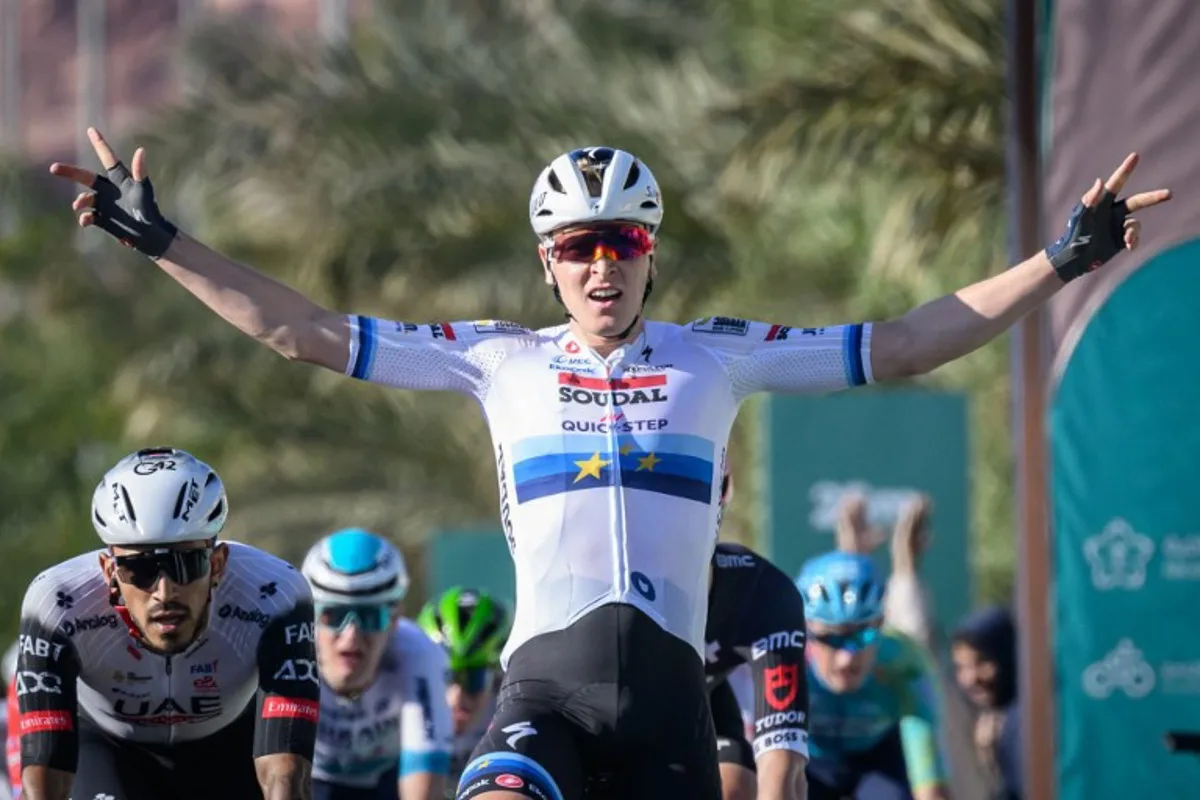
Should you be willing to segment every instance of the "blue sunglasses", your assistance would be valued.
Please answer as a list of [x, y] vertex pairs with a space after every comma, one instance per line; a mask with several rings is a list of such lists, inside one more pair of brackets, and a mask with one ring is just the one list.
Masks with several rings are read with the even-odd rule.
[[834, 649], [850, 652], [856, 652], [869, 646], [878, 638], [880, 630], [873, 626], [860, 629], [851, 633], [838, 633], [810, 634], [812, 639]]
[[389, 606], [376, 604], [368, 605], [334, 604], [316, 606], [316, 621], [322, 626], [341, 632], [352, 623], [360, 632], [368, 634], [384, 632], [391, 622], [391, 610]]

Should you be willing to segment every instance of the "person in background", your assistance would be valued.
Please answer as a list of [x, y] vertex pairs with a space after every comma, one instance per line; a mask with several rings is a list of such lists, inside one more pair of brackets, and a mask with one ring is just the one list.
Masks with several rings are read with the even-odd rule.
[[18, 798], [20, 794], [20, 746], [18, 717], [19, 713], [15, 681], [15, 674], [19, 652], [19, 639], [13, 641], [0, 660], [0, 685], [7, 700], [5, 713], [0, 722], [0, 726], [6, 746], [7, 775], [0, 775], [0, 797]]
[[968, 616], [953, 634], [951, 650], [957, 684], [978, 711], [974, 729], [974, 741], [977, 759], [992, 783], [990, 796], [996, 800], [1018, 800], [1022, 797], [1021, 774], [1020, 706], [1018, 701], [1016, 629], [1011, 614], [1004, 608], [992, 607]]
[[418, 615], [417, 623], [428, 637], [446, 650], [450, 672], [446, 690], [446, 700], [453, 724], [454, 742], [451, 757], [447, 796], [454, 797], [459, 777], [469, 761], [472, 752], [488, 730], [495, 712], [497, 691], [500, 684], [500, 654], [508, 635], [511, 618], [505, 605], [485, 591], [453, 587], [427, 603]]

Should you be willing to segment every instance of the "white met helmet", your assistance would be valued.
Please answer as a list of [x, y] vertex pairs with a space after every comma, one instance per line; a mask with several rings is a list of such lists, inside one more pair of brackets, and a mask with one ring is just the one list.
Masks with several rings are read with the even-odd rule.
[[310, 549], [303, 562], [302, 572], [309, 581], [315, 603], [381, 605], [399, 602], [407, 593], [409, 579], [403, 557], [397, 549], [384, 538], [358, 528], [348, 528], [329, 535], [320, 540]]
[[571, 151], [557, 157], [542, 172], [535, 183], [530, 200], [530, 220], [534, 231], [541, 240], [557, 229], [574, 224], [609, 221], [627, 221], [645, 224], [653, 233], [662, 222], [663, 212], [660, 189], [653, 175], [646, 165], [626, 151], [605, 147], [590, 147]]
[[92, 522], [101, 539], [109, 546], [163, 545], [211, 539], [219, 534], [227, 520], [228, 506], [224, 484], [213, 469], [185, 451], [168, 448], [142, 449], [122, 459], [106, 473], [95, 490], [92, 505]]

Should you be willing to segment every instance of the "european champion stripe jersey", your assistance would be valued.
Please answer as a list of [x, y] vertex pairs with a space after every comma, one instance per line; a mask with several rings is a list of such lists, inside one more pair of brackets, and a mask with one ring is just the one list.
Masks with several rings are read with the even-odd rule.
[[685, 325], [648, 322], [639, 337], [602, 359], [563, 326], [533, 331], [508, 322], [484, 321], [420, 325], [352, 315], [348, 375], [397, 388], [458, 391], [478, 399], [490, 426], [498, 472], [501, 520], [516, 569], [516, 606], [513, 627], [501, 663], [533, 636], [565, 628], [601, 604], [626, 603], [641, 609], [667, 631], [688, 642], [703, 659], [708, 570], [720, 518], [719, 487], [729, 434], [741, 401], [755, 392], [824, 392], [870, 383], [870, 324], [800, 329], [714, 316]]

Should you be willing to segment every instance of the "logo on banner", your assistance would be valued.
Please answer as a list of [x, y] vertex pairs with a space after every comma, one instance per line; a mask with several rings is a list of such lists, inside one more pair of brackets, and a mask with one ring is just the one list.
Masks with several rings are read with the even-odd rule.
[[1085, 540], [1083, 544], [1083, 551], [1090, 567], [1092, 586], [1099, 590], [1121, 589], [1134, 590], [1142, 588], [1146, 579], [1147, 567], [1154, 553], [1155, 545], [1152, 539], [1135, 531], [1124, 519], [1116, 518], [1109, 522], [1102, 532]]
[[1155, 673], [1153, 668], [1145, 659], [1141, 651], [1128, 639], [1122, 639], [1112, 651], [1085, 669], [1082, 677], [1083, 689], [1090, 696], [1097, 699], [1105, 699], [1118, 690], [1131, 698], [1142, 698], [1149, 694], [1155, 686]]

